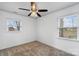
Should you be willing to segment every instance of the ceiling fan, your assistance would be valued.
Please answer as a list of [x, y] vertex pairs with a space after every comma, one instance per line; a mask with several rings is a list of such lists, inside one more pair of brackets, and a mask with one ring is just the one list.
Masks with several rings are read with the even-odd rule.
[[49, 10], [45, 9], [39, 9], [37, 8], [37, 4], [35, 2], [31, 2], [31, 10], [30, 9], [20, 8], [19, 9], [21, 10], [32, 11], [27, 15], [30, 16], [34, 16], [36, 15], [40, 17], [42, 16], [38, 13], [41, 12], [47, 12]]

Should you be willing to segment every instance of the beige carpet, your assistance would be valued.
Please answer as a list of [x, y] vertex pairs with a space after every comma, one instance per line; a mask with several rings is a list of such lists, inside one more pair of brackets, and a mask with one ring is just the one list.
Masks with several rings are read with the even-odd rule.
[[72, 54], [67, 53], [63, 51], [57, 49], [53, 47], [51, 47], [42, 43], [35, 41], [33, 42], [32, 42], [21, 45], [14, 47], [1, 50], [0, 51], [0, 56], [72, 56]]

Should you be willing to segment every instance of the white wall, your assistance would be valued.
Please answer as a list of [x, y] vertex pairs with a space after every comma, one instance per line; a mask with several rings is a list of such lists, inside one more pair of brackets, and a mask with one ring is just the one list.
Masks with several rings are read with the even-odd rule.
[[[11, 47], [22, 44], [36, 40], [35, 39], [35, 28], [33, 19], [22, 16], [10, 13], [6, 12], [0, 11], [0, 49], [2, 49], [6, 48]], [[7, 30], [7, 22], [8, 18], [14, 18], [20, 21], [21, 25], [21, 30], [19, 31], [11, 32]]]
[[[38, 41], [42, 42], [49, 45], [53, 46], [64, 51], [77, 55], [79, 55], [79, 42], [66, 40], [60, 39], [58, 39], [58, 32], [57, 23], [58, 19], [57, 18], [61, 16], [65, 15], [76, 12], [79, 12], [79, 5], [77, 5], [75, 6], [61, 10], [62, 11], [55, 12], [53, 13], [38, 19], [38, 37], [39, 35]], [[78, 37], [79, 37], [79, 31], [78, 33]], [[78, 38], [78, 39], [79, 39], [79, 38]]]

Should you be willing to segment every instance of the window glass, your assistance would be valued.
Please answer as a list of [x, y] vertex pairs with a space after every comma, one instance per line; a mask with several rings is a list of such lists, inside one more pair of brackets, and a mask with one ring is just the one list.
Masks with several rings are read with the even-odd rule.
[[59, 37], [68, 38], [74, 39], [77, 38], [77, 16], [67, 16], [65, 17], [60, 19], [60, 23], [59, 32]]

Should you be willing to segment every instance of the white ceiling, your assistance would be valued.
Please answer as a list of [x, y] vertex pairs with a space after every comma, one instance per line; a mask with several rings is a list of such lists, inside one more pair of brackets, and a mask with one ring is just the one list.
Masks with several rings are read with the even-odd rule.
[[[31, 12], [27, 11], [20, 10], [17, 8], [25, 8], [30, 9], [31, 5], [30, 7], [30, 2], [0, 2], [0, 10], [2, 10], [15, 13], [20, 14], [26, 16]], [[39, 9], [42, 9], [40, 8], [44, 9], [48, 9], [48, 12], [42, 12], [40, 13], [42, 16], [54, 11], [64, 8], [77, 4], [79, 3], [76, 2], [36, 2]]]

